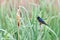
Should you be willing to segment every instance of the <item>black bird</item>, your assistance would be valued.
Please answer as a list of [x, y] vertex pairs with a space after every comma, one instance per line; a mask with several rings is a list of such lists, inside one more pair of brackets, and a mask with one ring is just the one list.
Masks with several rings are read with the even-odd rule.
[[43, 19], [38, 16], [37, 19], [39, 21], [40, 25], [43, 24], [47, 25], [48, 26], [43, 20]]

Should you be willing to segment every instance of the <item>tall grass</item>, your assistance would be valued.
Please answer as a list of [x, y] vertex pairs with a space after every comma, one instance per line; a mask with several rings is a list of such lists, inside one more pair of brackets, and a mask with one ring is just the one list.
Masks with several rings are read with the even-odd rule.
[[[52, 3], [49, 3], [49, 5], [48, 5], [48, 10], [47, 10], [47, 5], [46, 5], [46, 2], [44, 0], [42, 1], [42, 0], [40, 0], [40, 4], [38, 6], [35, 6], [35, 4], [32, 3], [30, 5], [31, 6], [31, 10], [28, 9], [28, 4], [27, 4], [27, 8], [24, 7], [24, 6], [19, 6], [21, 12], [21, 19], [20, 19], [20, 28], [19, 28], [19, 31], [20, 31], [19, 37], [20, 36], [20, 40], [60, 40], [60, 13], [59, 12], [57, 12], [57, 10], [55, 9], [55, 7], [53, 7], [54, 10], [52, 10]], [[17, 12], [14, 6], [12, 7], [12, 11], [10, 10], [10, 6], [7, 4], [3, 6], [0, 6], [0, 40], [18, 40], [18, 27], [17, 27], [16, 12]], [[45, 22], [50, 26], [42, 25], [42, 31], [40, 27], [39, 22], [37, 21], [37, 16], [39, 16], [44, 19]], [[28, 14], [31, 13], [31, 16]], [[10, 2], [12, 2], [10, 1]], [[42, 4], [40, 5], [40, 4]], [[31, 18], [30, 18], [31, 17]]]

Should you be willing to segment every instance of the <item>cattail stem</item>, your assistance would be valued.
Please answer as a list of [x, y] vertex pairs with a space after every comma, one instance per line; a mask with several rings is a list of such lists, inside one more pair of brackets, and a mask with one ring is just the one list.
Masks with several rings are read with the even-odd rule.
[[17, 26], [18, 24], [18, 40], [20, 40], [19, 28], [20, 26], [20, 22], [19, 20]]
[[18, 40], [20, 40], [19, 31], [19, 27], [18, 30]]

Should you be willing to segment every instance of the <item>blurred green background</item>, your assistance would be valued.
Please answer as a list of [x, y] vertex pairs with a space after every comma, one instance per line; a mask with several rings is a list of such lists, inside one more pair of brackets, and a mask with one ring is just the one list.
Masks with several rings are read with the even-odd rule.
[[[0, 40], [60, 40], [60, 0], [0, 0]], [[42, 25], [42, 29], [40, 28], [41, 24], [40, 26], [39, 23], [37, 20], [37, 16], [40, 16], [43, 20], [44, 18], [44, 21], [50, 26]], [[20, 17], [20, 26], [18, 29], [16, 17], [17, 11], [18, 7], [19, 8], [21, 13], [19, 14], [21, 14]]]

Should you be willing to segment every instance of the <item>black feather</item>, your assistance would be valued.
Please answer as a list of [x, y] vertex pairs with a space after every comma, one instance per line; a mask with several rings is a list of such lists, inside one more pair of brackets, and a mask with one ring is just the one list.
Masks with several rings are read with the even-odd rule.
[[37, 19], [40, 23], [47, 25], [43, 20], [43, 19], [38, 16]]

